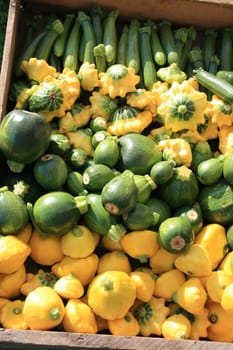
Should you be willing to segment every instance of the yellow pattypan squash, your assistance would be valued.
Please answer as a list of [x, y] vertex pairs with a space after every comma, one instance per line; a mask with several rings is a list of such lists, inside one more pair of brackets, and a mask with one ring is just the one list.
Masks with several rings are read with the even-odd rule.
[[0, 324], [2, 324], [3, 328], [9, 329], [20, 330], [25, 330], [29, 328], [27, 322], [24, 318], [23, 314], [24, 302], [23, 300], [17, 300], [19, 299], [16, 300], [7, 302], [1, 309], [0, 318]]
[[123, 236], [123, 237], [120, 241], [122, 247], [125, 252], [131, 257], [137, 259], [141, 262], [143, 263], [147, 262], [149, 258], [156, 254], [156, 253], [159, 248], [159, 244], [156, 231], [150, 230], [143, 230], [141, 231], [132, 231]]
[[24, 228], [17, 233], [16, 237], [25, 243], [28, 244], [29, 241], [31, 237], [32, 231], [33, 227], [32, 229], [32, 224], [30, 223], [28, 223]]
[[108, 68], [106, 72], [102, 72], [99, 74], [100, 84], [100, 92], [110, 96], [110, 98], [121, 97], [125, 97], [127, 93], [136, 91], [136, 85], [140, 82], [140, 77], [134, 73], [134, 69], [121, 64], [113, 64]]
[[208, 104], [206, 94], [195, 89], [192, 86], [188, 81], [189, 80], [185, 80], [181, 83], [173, 82], [168, 90], [160, 94], [161, 101], [157, 109], [157, 112], [163, 123], [166, 128], [170, 129], [174, 132], [186, 129], [193, 130], [197, 130], [198, 125], [205, 122], [204, 115], [205, 110]]
[[52, 271], [53, 272], [59, 277], [65, 276], [66, 275], [71, 272], [78, 278], [79, 278], [83, 286], [87, 286], [91, 281], [95, 275], [98, 267], [99, 259], [98, 255], [94, 253], [93, 253], [88, 256], [84, 258], [73, 258], [65, 256], [61, 261], [55, 264], [51, 267]]
[[174, 161], [176, 165], [184, 165], [188, 167], [190, 167], [192, 162], [192, 152], [190, 144], [184, 139], [180, 138], [175, 138], [173, 139], [165, 139], [160, 141], [159, 144], [159, 148], [163, 154], [163, 158], [167, 160], [172, 160]]
[[150, 91], [147, 90], [142, 88], [139, 88], [135, 90], [137, 91], [127, 94], [126, 99], [126, 103], [132, 107], [138, 108], [141, 110], [143, 109], [150, 104], [151, 100], [150, 95]]
[[153, 278], [153, 276], [148, 273], [142, 271], [134, 270], [129, 275], [133, 282], [136, 288], [136, 298], [141, 301], [146, 302], [147, 302], [152, 298], [154, 290], [155, 282]]
[[93, 253], [96, 247], [94, 235], [93, 234], [87, 226], [83, 225], [78, 225], [77, 223], [72, 229], [72, 230], [64, 234], [61, 239], [61, 247], [62, 253], [66, 256], [68, 256], [74, 258], [84, 258]]
[[84, 90], [89, 91], [93, 91], [94, 89], [95, 88], [99, 86], [98, 72], [95, 66], [95, 64], [87, 62], [84, 62], [80, 67], [78, 73], [78, 77], [80, 81], [81, 86]]
[[37, 269], [39, 270], [34, 274], [29, 272], [27, 273], [25, 282], [22, 284], [20, 290], [21, 294], [25, 295], [25, 296], [38, 287], [44, 286], [48, 286], [53, 287], [56, 282], [58, 278], [53, 272], [49, 271], [45, 271], [41, 269]]
[[0, 273], [7, 274], [9, 274], [18, 270], [25, 262], [27, 258], [30, 254], [31, 250], [30, 246], [19, 239], [16, 236], [12, 235], [8, 235], [4, 236], [0, 236]]
[[219, 146], [218, 146], [220, 151], [223, 155], [227, 155], [229, 153], [233, 151], [233, 126], [227, 126], [225, 125], [221, 127], [220, 126], [218, 134], [219, 142]]
[[191, 331], [191, 323], [187, 317], [182, 314], [174, 314], [170, 316], [163, 322], [162, 327], [162, 334], [164, 338], [173, 339], [187, 339], [190, 337]]
[[212, 272], [210, 276], [206, 279], [205, 286], [207, 292], [210, 299], [215, 302], [221, 302], [222, 295], [225, 289], [229, 284], [233, 283], [233, 274], [224, 271], [218, 270]]
[[99, 262], [97, 272], [98, 274], [107, 271], [111, 271], [113, 270], [118, 271], [122, 271], [126, 273], [131, 273], [132, 269], [129, 257], [128, 256], [125, 252], [116, 250], [116, 251], [107, 252], [103, 254], [99, 257]]
[[177, 254], [174, 254], [169, 252], [163, 248], [161, 247], [159, 247], [159, 248], [154, 255], [150, 257], [149, 262], [150, 267], [154, 274], [160, 274], [170, 270], [174, 268], [174, 263], [177, 257]]
[[232, 343], [233, 341], [232, 325], [233, 319], [233, 313], [230, 313], [223, 309], [220, 303], [216, 303], [212, 301], [208, 300], [207, 305], [207, 307], [209, 311], [209, 320], [211, 324], [208, 328], [207, 330], [208, 334], [208, 339], [212, 341], [221, 342], [227, 342]]
[[142, 302], [137, 305], [133, 307], [132, 311], [139, 324], [140, 328], [139, 334], [143, 336], [158, 335], [159, 337], [162, 333], [162, 326], [167, 317], [169, 313], [169, 308], [165, 304], [165, 299], [163, 298], [152, 297], [148, 302]]
[[211, 274], [212, 270], [211, 261], [208, 252], [205, 247], [200, 244], [195, 243], [191, 245], [187, 252], [178, 255], [174, 262], [176, 268], [185, 273], [186, 275], [194, 277], [199, 277], [208, 276]]
[[172, 269], [159, 275], [157, 279], [155, 281], [154, 292], [154, 296], [159, 297], [165, 298], [167, 302], [168, 301], [171, 301], [174, 294], [181, 285], [185, 282], [186, 278], [184, 273], [177, 269]]
[[228, 284], [223, 291], [221, 298], [220, 303], [223, 309], [227, 312], [233, 315], [233, 282], [229, 284]]
[[61, 238], [60, 236], [50, 235], [41, 235], [41, 234], [38, 230], [34, 228], [31, 237], [29, 241], [29, 245], [31, 249], [31, 253], [30, 255], [33, 260], [34, 261], [39, 264], [46, 266], [50, 266], [58, 262], [62, 259], [64, 255], [61, 249]]
[[210, 258], [212, 269], [212, 270], [216, 269], [219, 264], [222, 260], [226, 254], [228, 250], [228, 244], [226, 236], [226, 231], [225, 227], [219, 224], [214, 223], [210, 223], [210, 224], [204, 226], [195, 238], [195, 243], [202, 245], [207, 251]]
[[62, 298], [56, 293], [52, 287], [46, 286], [41, 286], [31, 291], [26, 297], [24, 303], [23, 312], [23, 316], [25, 321], [30, 329], [35, 330], [49, 330], [54, 328], [59, 325], [62, 321], [65, 313], [65, 307], [63, 303]]
[[84, 128], [71, 132], [67, 132], [66, 135], [68, 138], [73, 148], [79, 148], [86, 152], [86, 153], [88, 156], [92, 156], [94, 151], [94, 149], [92, 143], [92, 133], [91, 129], [87, 128], [83, 129]]
[[231, 126], [233, 122], [233, 105], [227, 102], [222, 100], [222, 99], [215, 95], [213, 95], [209, 105], [208, 112], [211, 117], [212, 122], [217, 124], [218, 127], [221, 127], [225, 125], [227, 126]]
[[94, 313], [93, 312], [91, 308], [84, 302], [78, 299], [71, 299], [73, 298], [69, 299], [65, 307], [65, 312], [62, 324], [64, 328], [64, 330], [68, 332], [83, 333], [94, 334], [98, 332], [97, 324]]
[[119, 250], [117, 251], [122, 251], [123, 249], [120, 243], [120, 241], [116, 242], [111, 239], [106, 235], [104, 236], [102, 236], [101, 239], [100, 246], [109, 251], [114, 251]]
[[139, 324], [137, 320], [134, 316], [132, 312], [129, 311], [124, 317], [113, 320], [109, 320], [107, 321], [109, 330], [112, 335], [125, 336], [137, 336], [140, 330]]
[[191, 333], [189, 339], [196, 340], [197, 340], [209, 337], [208, 336], [208, 328], [211, 324], [211, 322], [209, 320], [209, 310], [206, 308], [204, 308], [204, 310], [203, 314], [194, 316], [194, 320], [191, 323], [192, 328], [191, 329]]
[[175, 302], [187, 311], [195, 315], [201, 315], [204, 311], [205, 304], [207, 299], [207, 294], [199, 278], [197, 277], [192, 277], [187, 280], [180, 286], [174, 294], [173, 297], [173, 301]]
[[75, 128], [79, 129], [84, 127], [87, 125], [91, 118], [91, 106], [89, 105], [84, 105], [80, 103], [75, 103], [71, 109], [66, 113], [71, 113], [73, 120]]
[[127, 115], [123, 117], [123, 112], [121, 117], [121, 114], [119, 111], [119, 107], [116, 112], [117, 116], [113, 115], [113, 120], [112, 120], [107, 128], [107, 133], [108, 131], [111, 135], [120, 136], [124, 135], [128, 133], [137, 133], [141, 134], [145, 128], [149, 126], [151, 124], [152, 120], [152, 114], [151, 112], [146, 110], [142, 111], [135, 112], [134, 116], [130, 115], [130, 117], [127, 116]]
[[134, 303], [136, 298], [136, 289], [134, 284], [129, 275], [122, 271], [106, 271], [94, 277], [94, 278], [89, 285], [87, 291], [87, 297], [88, 305], [93, 309], [94, 313], [108, 320], [112, 320], [124, 317]]
[[1, 314], [1, 309], [6, 303], [11, 301], [12, 300], [2, 297], [0, 297], [0, 312]]
[[233, 251], [231, 251], [227, 253], [221, 262], [219, 266], [219, 269], [225, 272], [229, 273], [233, 275]]
[[107, 122], [111, 117], [112, 113], [114, 112], [118, 105], [117, 104], [117, 100], [112, 98], [107, 95], [104, 94], [99, 91], [94, 91], [89, 98], [90, 104], [91, 102], [90, 111], [92, 118], [99, 116], [103, 117]]
[[43, 59], [37, 59], [36, 57], [32, 57], [27, 61], [28, 60], [23, 60], [21, 64], [21, 68], [26, 75], [27, 77], [30, 81], [34, 81], [39, 83], [41, 82], [48, 76], [56, 77], [57, 73], [55, 67], [51, 66]]
[[26, 271], [24, 263], [18, 270], [9, 274], [0, 274], [0, 297], [11, 299], [16, 297], [20, 295], [20, 289], [21, 285], [25, 282], [26, 278]]
[[53, 287], [56, 292], [63, 298], [65, 299], [76, 298], [80, 298], [82, 297], [84, 293], [84, 289], [81, 282], [73, 273], [69, 273], [69, 274], [59, 278], [55, 283]]

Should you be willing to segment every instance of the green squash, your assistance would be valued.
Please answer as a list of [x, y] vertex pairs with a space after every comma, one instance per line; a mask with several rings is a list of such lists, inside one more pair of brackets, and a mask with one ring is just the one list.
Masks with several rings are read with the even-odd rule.
[[26, 164], [30, 164], [32, 163], [45, 153], [49, 145], [51, 133], [51, 129], [50, 124], [46, 121], [44, 117], [37, 113], [34, 113], [22, 110], [13, 110], [5, 116], [0, 124], [0, 149], [6, 158], [11, 170], [17, 172], [21, 172]]

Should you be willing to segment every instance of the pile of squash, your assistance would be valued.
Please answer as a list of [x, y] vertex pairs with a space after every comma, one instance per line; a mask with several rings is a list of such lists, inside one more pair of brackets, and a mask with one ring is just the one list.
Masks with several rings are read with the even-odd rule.
[[[50, 59], [33, 56], [21, 60], [19, 79], [12, 84], [8, 106], [13, 106], [0, 122], [0, 323], [3, 328], [17, 329], [54, 330], [92, 334], [103, 333], [126, 336], [155, 336], [167, 338], [232, 342], [233, 300], [233, 88], [230, 82], [203, 68], [197, 68], [190, 77], [178, 62], [165, 62], [156, 79], [149, 87], [140, 85], [142, 78], [134, 68], [125, 63], [112, 63], [99, 72], [96, 62], [85, 60], [77, 70], [67, 66], [60, 71], [52, 64]], [[93, 48], [87, 39], [86, 58]], [[232, 73], [225, 71], [224, 77], [230, 77]]]

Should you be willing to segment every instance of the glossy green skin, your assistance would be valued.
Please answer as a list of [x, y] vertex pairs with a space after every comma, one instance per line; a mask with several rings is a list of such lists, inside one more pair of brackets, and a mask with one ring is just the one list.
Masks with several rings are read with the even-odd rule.
[[100, 194], [97, 194], [91, 193], [87, 195], [88, 205], [89, 205], [88, 210], [83, 216], [84, 221], [87, 226], [92, 231], [102, 235], [107, 235], [108, 232], [112, 225], [113, 223], [113, 225], [118, 223], [118, 218], [115, 216], [106, 211], [102, 203], [102, 199]]
[[60, 191], [46, 193], [39, 198], [38, 198], [34, 205], [32, 214], [34, 223], [37, 228], [42, 232], [46, 234], [62, 235], [67, 232], [79, 221], [80, 215], [79, 209], [77, 208], [76, 203], [74, 197], [70, 194], [66, 192]]
[[223, 163], [221, 159], [217, 158], [210, 158], [200, 163], [197, 168], [197, 173], [198, 179], [202, 184], [207, 185], [211, 185], [219, 181], [222, 176], [223, 172]]
[[116, 166], [120, 156], [120, 152], [118, 144], [116, 140], [111, 138], [106, 138], [97, 145], [94, 151], [94, 155], [93, 156], [94, 162], [98, 164], [103, 164], [112, 167]]
[[166, 250], [171, 253], [178, 254], [182, 253], [188, 250], [189, 247], [193, 244], [194, 240], [194, 236], [191, 224], [180, 216], [178, 217], [171, 217], [163, 221], [159, 227], [158, 234], [159, 241], [162, 247]]
[[173, 211], [177, 210], [180, 207], [186, 205], [191, 205], [195, 202], [199, 192], [199, 185], [196, 177], [193, 172], [186, 178], [182, 178], [176, 170], [175, 170], [171, 179], [164, 184], [158, 186], [158, 191], [159, 197], [163, 200], [167, 202], [167, 203]]
[[6, 187], [0, 189], [0, 232], [5, 235], [12, 234], [16, 234], [22, 229], [26, 226], [29, 220], [26, 204], [24, 202], [22, 198], [7, 189]]
[[107, 211], [114, 215], [120, 215], [125, 214], [134, 208], [137, 200], [137, 191], [138, 193], [137, 187], [134, 181], [134, 176], [131, 172], [127, 170], [115, 177], [106, 184], [103, 188], [101, 192], [102, 203]]
[[0, 149], [7, 159], [17, 162], [25, 164], [31, 163], [40, 157], [47, 149], [50, 141], [51, 129], [49, 123], [39, 114], [21, 110], [13, 110], [4, 117], [0, 125]]
[[109, 167], [103, 164], [93, 164], [86, 168], [83, 173], [83, 181], [86, 188], [90, 191], [98, 191], [100, 192], [103, 188], [109, 181], [113, 179], [114, 175], [114, 174], [113, 170]]
[[174, 216], [180, 216], [187, 220], [191, 225], [194, 233], [195, 235], [199, 233], [203, 226], [203, 218], [200, 206], [198, 202], [197, 202], [190, 206], [184, 206], [178, 209], [174, 214]]
[[223, 175], [225, 179], [229, 184], [233, 185], [233, 170], [232, 172], [233, 166], [233, 152], [230, 152], [230, 153], [226, 155], [223, 161]]
[[122, 165], [124, 169], [128, 169], [135, 173], [135, 174], [139, 174], [143, 175], [150, 172], [151, 167], [157, 162], [162, 159], [162, 155], [155, 142], [147, 137], [141, 134], [137, 134], [131, 133], [132, 134], [127, 134], [119, 138], [119, 142], [121, 147], [121, 151]]
[[54, 154], [46, 154], [37, 160], [34, 165], [34, 176], [37, 181], [45, 190], [50, 191], [61, 190], [67, 178], [68, 172], [68, 168], [63, 158], [58, 155]]
[[[135, 207], [129, 212], [124, 216], [123, 214], [123, 220], [126, 227], [130, 230], [144, 230], [150, 227], [152, 228], [156, 222], [155, 217], [154, 219], [153, 213], [150, 207], [143, 203], [136, 203]], [[158, 218], [159, 220], [159, 216], [158, 214]]]
[[233, 187], [223, 180], [221, 180], [216, 184], [208, 186], [203, 187], [200, 192], [197, 200], [200, 205], [204, 221], [207, 223], [217, 223], [223, 225], [228, 225], [232, 223], [233, 219]]

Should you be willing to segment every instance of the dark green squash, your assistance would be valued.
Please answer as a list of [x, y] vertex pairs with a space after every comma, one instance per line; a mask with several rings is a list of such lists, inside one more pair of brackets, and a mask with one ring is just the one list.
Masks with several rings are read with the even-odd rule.
[[0, 149], [6, 158], [9, 165], [12, 171], [18, 172], [22, 171], [25, 165], [33, 162], [46, 152], [50, 141], [51, 131], [50, 124], [46, 121], [44, 117], [37, 113], [34, 113], [22, 110], [13, 110], [5, 116], [0, 124]]

